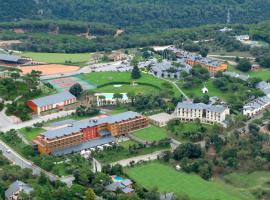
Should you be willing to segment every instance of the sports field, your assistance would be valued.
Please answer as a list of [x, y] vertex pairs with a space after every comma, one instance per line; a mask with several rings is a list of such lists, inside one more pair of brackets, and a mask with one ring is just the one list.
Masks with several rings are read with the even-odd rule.
[[223, 182], [214, 180], [215, 181], [208, 181], [204, 180], [197, 175], [189, 174], [183, 172], [179, 172], [167, 165], [156, 162], [153, 162], [145, 164], [136, 166], [131, 168], [127, 168], [126, 171], [129, 177], [136, 181], [136, 183], [146, 188], [150, 189], [157, 186], [160, 192], [173, 192], [180, 196], [188, 196], [192, 200], [254, 200], [253, 196], [249, 193], [240, 189], [234, 187]]
[[92, 58], [92, 54], [88, 53], [67, 54], [65, 53], [48, 53], [30, 52], [25, 52], [21, 55], [23, 56], [30, 57], [35, 61], [50, 63], [62, 64], [67, 63], [71, 63], [69, 64], [76, 63], [84, 63], [90, 61]]
[[[165, 81], [159, 79], [151, 75], [147, 74], [140, 74], [142, 75], [140, 79], [137, 79], [134, 83], [132, 79], [130, 72], [93, 72], [91, 73], [79, 75], [82, 79], [98, 86], [97, 91], [100, 92], [113, 92], [126, 93], [132, 91], [133, 91], [138, 94], [139, 93], [150, 93], [157, 92], [163, 87], [162, 85]], [[173, 90], [177, 96], [179, 92], [173, 85]], [[118, 86], [120, 87], [116, 87], [116, 85]]]
[[154, 126], [150, 126], [150, 127], [139, 130], [132, 133], [132, 135], [136, 136], [137, 137], [150, 142], [157, 141], [164, 139], [167, 137], [167, 134], [165, 129]]
[[69, 66], [58, 64], [50, 64], [46, 65], [42, 65], [28, 66], [18, 68], [21, 69], [23, 73], [24, 74], [31, 73], [32, 70], [39, 71], [43, 74], [41, 75], [49, 75], [65, 73], [74, 72], [80, 69], [78, 66]]
[[96, 87], [96, 85], [90, 84], [90, 83], [80, 79], [80, 78], [76, 76], [72, 76], [70, 77], [60, 78], [48, 80], [49, 83], [54, 86], [54, 87], [58, 92], [67, 91], [69, 90], [71, 86], [77, 83], [79, 83], [82, 87], [84, 90], [95, 89]]

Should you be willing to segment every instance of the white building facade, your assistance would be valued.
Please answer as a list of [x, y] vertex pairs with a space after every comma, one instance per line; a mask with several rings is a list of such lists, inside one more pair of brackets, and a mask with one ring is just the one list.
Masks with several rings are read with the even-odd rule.
[[226, 126], [224, 122], [226, 120], [226, 116], [230, 114], [230, 112], [229, 108], [222, 105], [209, 105], [202, 103], [194, 103], [186, 101], [184, 102], [179, 102], [177, 106], [175, 112], [175, 116], [182, 121], [193, 121], [197, 119], [198, 119], [203, 123], [207, 123], [212, 124], [217, 123]]
[[250, 118], [258, 115], [266, 110], [270, 108], [270, 97], [266, 96], [265, 96], [258, 98], [252, 101], [245, 105], [244, 104], [243, 111], [243, 115], [244, 115]]

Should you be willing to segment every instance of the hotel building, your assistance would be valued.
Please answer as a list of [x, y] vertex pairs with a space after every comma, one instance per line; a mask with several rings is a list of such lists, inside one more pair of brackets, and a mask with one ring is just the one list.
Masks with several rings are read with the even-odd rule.
[[87, 149], [115, 141], [115, 137], [125, 135], [132, 131], [134, 131], [148, 126], [149, 122], [147, 118], [135, 112], [131, 111], [99, 119], [89, 120], [85, 120], [73, 123], [66, 127], [48, 131], [37, 136], [33, 141], [34, 145], [37, 149], [39, 153], [58, 155], [62, 155]]
[[203, 123], [211, 123], [209, 124], [217, 123], [221, 124], [225, 126], [224, 122], [226, 118], [226, 116], [230, 114], [230, 112], [229, 108], [222, 105], [209, 105], [202, 103], [194, 103], [186, 101], [184, 102], [179, 102], [174, 113], [176, 117], [182, 121], [193, 121], [197, 119], [198, 119]]

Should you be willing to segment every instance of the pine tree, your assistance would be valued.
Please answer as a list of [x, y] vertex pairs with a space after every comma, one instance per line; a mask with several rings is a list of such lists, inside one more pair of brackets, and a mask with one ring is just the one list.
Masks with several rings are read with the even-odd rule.
[[139, 79], [141, 76], [140, 71], [137, 65], [135, 65], [132, 70], [131, 75], [132, 79]]

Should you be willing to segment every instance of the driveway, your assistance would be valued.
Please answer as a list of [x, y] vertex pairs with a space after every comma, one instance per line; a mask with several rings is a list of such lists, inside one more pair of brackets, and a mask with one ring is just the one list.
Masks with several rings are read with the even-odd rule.
[[129, 166], [131, 161], [134, 161], [134, 163], [137, 163], [141, 161], [148, 161], [155, 160], [165, 151], [158, 151], [150, 154], [138, 156], [122, 160], [112, 163], [111, 165], [114, 165], [119, 164], [124, 167]]
[[13, 125], [12, 120], [6, 115], [4, 110], [3, 109], [0, 113], [0, 128]]

